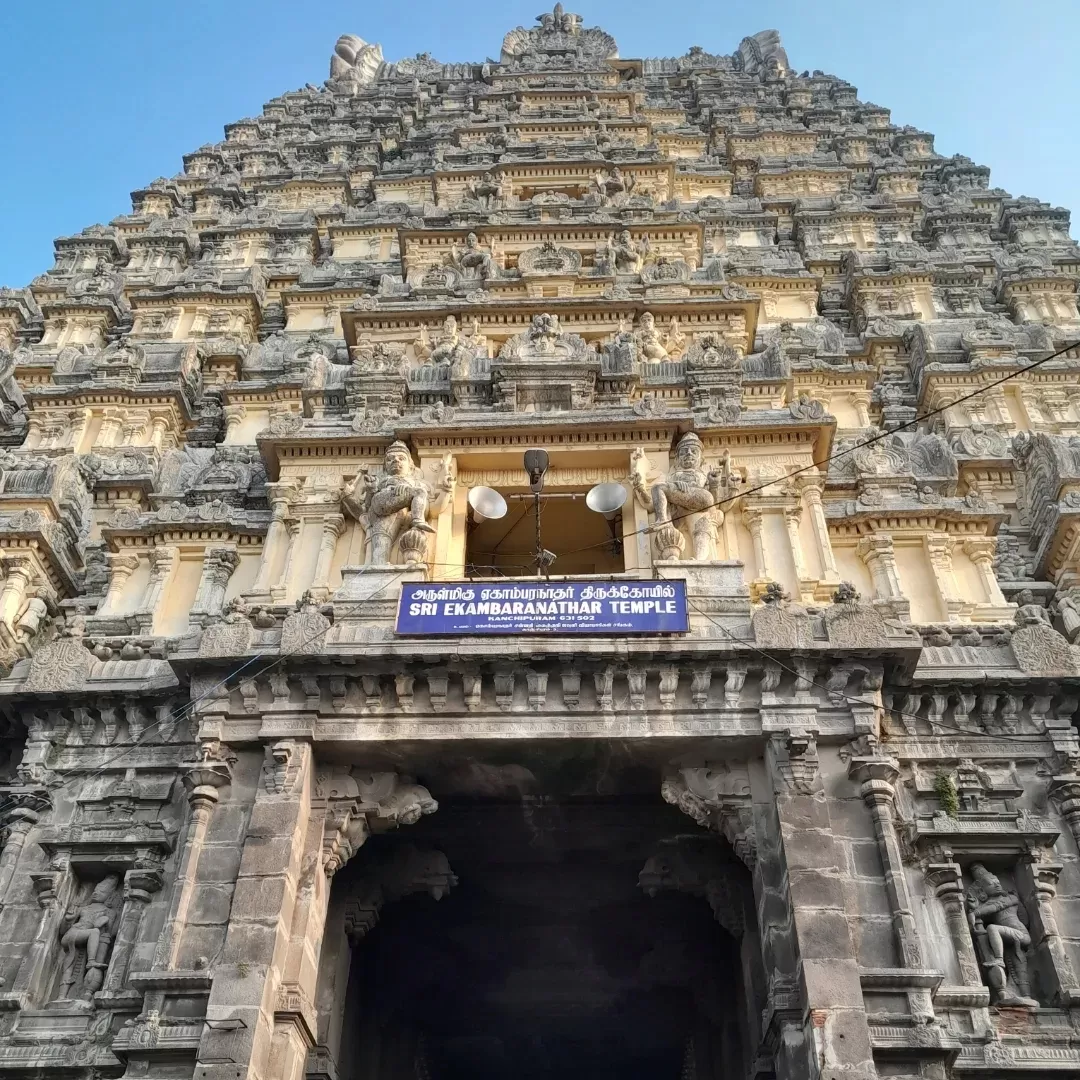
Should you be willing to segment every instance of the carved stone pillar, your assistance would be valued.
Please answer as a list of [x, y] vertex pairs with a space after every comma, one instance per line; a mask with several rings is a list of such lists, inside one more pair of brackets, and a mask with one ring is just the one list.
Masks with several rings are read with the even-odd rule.
[[923, 956], [913, 912], [894, 819], [895, 783], [899, 775], [897, 763], [887, 758], [865, 758], [855, 757], [849, 763], [849, 777], [861, 784], [860, 793], [872, 816], [883, 868], [885, 883], [892, 912], [894, 931], [902, 966], [911, 969], [923, 968]]
[[797, 579], [801, 582], [807, 579], [807, 573], [805, 561], [803, 556], [799, 531], [802, 514], [801, 506], [787, 508], [783, 511], [785, 526]]
[[74, 453], [80, 453], [81, 444], [92, 415], [91, 410], [85, 409], [76, 410], [69, 414], [69, 443]]
[[188, 765], [183, 777], [191, 812], [183, 842], [182, 852], [173, 890], [168, 916], [156, 949], [153, 964], [155, 970], [172, 970], [178, 957], [196, 883], [199, 864], [214, 807], [220, 798], [220, 789], [228, 785], [231, 778], [229, 767], [225, 761], [208, 759]]
[[106, 553], [109, 570], [109, 583], [107, 593], [101, 609], [102, 614], [112, 613], [118, 605], [125, 586], [139, 565], [139, 560], [137, 556], [128, 552]]
[[987, 603], [1000, 606], [1006, 605], [1007, 601], [1000, 588], [993, 566], [997, 548], [997, 537], [979, 537], [967, 539], [964, 543], [962, 549], [976, 567], [987, 596]]
[[19, 792], [5, 791], [0, 798], [9, 805], [3, 831], [0, 835], [3, 845], [0, 855], [0, 910], [5, 905], [10, 884], [28, 835], [38, 822], [40, 814], [51, 806], [49, 796], [45, 788]]
[[989, 990], [983, 982], [970, 931], [965, 902], [965, 887], [960, 866], [952, 861], [928, 864], [926, 871], [927, 879], [943, 907], [952, 944], [958, 960], [962, 987], [970, 989], [971, 993], [969, 1004], [980, 1006], [989, 1005]]
[[236, 441], [236, 435], [247, 413], [246, 405], [238, 404], [224, 406], [222, 411], [225, 422], [225, 443]]
[[191, 615], [202, 617], [212, 616], [221, 613], [229, 580], [240, 562], [239, 555], [234, 546], [216, 546], [205, 549], [202, 574], [197, 593], [191, 608]]
[[[201, 1080], [272, 1077], [278, 1080], [299, 1080], [307, 1050], [297, 1048], [306, 1041], [306, 1030], [313, 1021], [297, 998], [283, 1003], [280, 998], [299, 895], [307, 886], [301, 876], [323, 872], [317, 861], [305, 869], [304, 857], [311, 845], [313, 768], [310, 744], [295, 740], [283, 740], [267, 748], [262, 779], [253, 804], [232, 901], [228, 931], [207, 1004], [207, 1023], [198, 1054], [203, 1062], [230, 1062], [226, 1065], [208, 1063], [200, 1071]], [[278, 1032], [278, 1012], [289, 1012], [292, 1022], [280, 1021], [290, 1030]]]
[[126, 872], [124, 880], [124, 904], [113, 945], [110, 962], [100, 994], [106, 997], [114, 996], [122, 992], [126, 984], [131, 955], [138, 938], [143, 914], [153, 895], [161, 888], [163, 875], [159, 868], [133, 868]]
[[41, 416], [31, 413], [27, 421], [27, 433], [23, 443], [23, 448], [29, 450], [38, 448], [41, 444], [43, 432], [43, 420]]
[[859, 426], [864, 429], [870, 427], [871, 422], [870, 418], [869, 409], [871, 402], [871, 391], [854, 391], [850, 396], [851, 402], [856, 412]]
[[764, 515], [762, 510], [759, 506], [747, 505], [744, 500], [743, 509], [744, 520], [751, 535], [757, 567], [757, 578], [763, 580], [773, 580], [768, 558], [764, 534]]
[[33, 562], [29, 556], [4, 556], [2, 563], [2, 571], [4, 575], [3, 587], [0, 591], [0, 618], [8, 627], [12, 627], [20, 611], [33, 576]]
[[328, 584], [333, 560], [338, 540], [344, 530], [345, 523], [343, 513], [327, 514], [323, 519], [322, 535], [312, 582], [310, 587], [314, 597], [323, 600], [329, 591]]
[[952, 559], [953, 538], [946, 533], [926, 533], [923, 538], [925, 548], [927, 552], [943, 609], [949, 621], [958, 620], [965, 605], [957, 586]]
[[1041, 861], [1035, 854], [1021, 860], [1017, 868], [1017, 877], [1031, 921], [1032, 952], [1040, 948], [1045, 949], [1050, 962], [1051, 974], [1057, 985], [1050, 988], [1058, 1004], [1065, 1006], [1080, 1003], [1080, 988], [1065, 945], [1058, 928], [1052, 905], [1057, 892], [1058, 879], [1063, 865], [1055, 861]]
[[152, 548], [149, 554], [150, 564], [150, 577], [137, 614], [140, 630], [147, 633], [152, 631], [155, 612], [166, 584], [176, 563], [178, 555], [177, 549], [173, 547]]
[[168, 421], [167, 417], [160, 415], [153, 415], [151, 421], [150, 445], [156, 449], [162, 449], [168, 428]]
[[896, 564], [893, 537], [887, 534], [874, 534], [861, 539], [856, 548], [856, 552], [868, 568], [874, 583], [877, 597], [881, 599], [900, 599], [903, 595]]
[[273, 570], [288, 542], [289, 532], [286, 524], [292, 499], [295, 494], [295, 489], [291, 484], [279, 482], [266, 484], [268, 499], [271, 505], [272, 516], [264, 542], [262, 556], [256, 579], [252, 587], [252, 593], [259, 596], [269, 596], [272, 585], [276, 585], [277, 581], [270, 581]]
[[10, 992], [1, 996], [15, 1007], [23, 1007], [28, 1004], [42, 1002], [47, 991], [47, 980], [50, 974], [48, 959], [56, 953], [62, 921], [71, 892], [72, 878], [69, 862], [62, 858], [53, 862], [48, 871], [31, 874], [31, 882], [41, 912], [34, 938], [18, 970]]
[[811, 1076], [840, 1076], [870, 1080], [876, 1077], [856, 952], [841, 885], [845, 861], [833, 830], [828, 800], [823, 796], [815, 738], [809, 735], [774, 735], [766, 745], [766, 764], [774, 795], [774, 813], [770, 807], [766, 829], [759, 831], [759, 860], [777, 863], [771, 874], [786, 893], [789, 920], [800, 958], [798, 973], [806, 1011], [786, 1019], [782, 1041], [786, 1051], [777, 1056], [777, 1077], [789, 1080]]
[[385, 829], [411, 823], [438, 807], [423, 787], [404, 784], [392, 773], [365, 774], [359, 780], [343, 770], [315, 770], [310, 744], [287, 738], [267, 747], [261, 782], [250, 817], [221, 960], [216, 966], [206, 1014], [207, 1024], [199, 1047], [200, 1080], [302, 1079], [308, 1053], [315, 1045], [317, 1027], [314, 1006], [329, 894], [329, 878], [363, 844], [373, 824]]
[[278, 582], [270, 588], [270, 594], [272, 598], [278, 601], [284, 600], [288, 592], [292, 569], [298, 549], [301, 526], [299, 520], [291, 519], [286, 522], [287, 540], [286, 555], [283, 570]]
[[800, 485], [803, 497], [808, 510], [817, 548], [819, 560], [822, 570], [822, 580], [829, 582], [839, 582], [840, 578], [839, 572], [832, 549], [822, 502], [823, 477], [809, 477], [803, 479]]
[[124, 421], [123, 412], [111, 409], [106, 409], [103, 414], [96, 439], [96, 445], [100, 447], [110, 447], [116, 445], [122, 433]]

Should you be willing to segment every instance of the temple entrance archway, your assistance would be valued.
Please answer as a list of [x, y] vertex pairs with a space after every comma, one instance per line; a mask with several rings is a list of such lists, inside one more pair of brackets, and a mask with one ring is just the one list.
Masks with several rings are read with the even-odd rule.
[[759, 1040], [760, 986], [750, 875], [722, 837], [689, 827], [685, 816], [658, 798], [658, 778], [642, 777], [642, 789], [601, 794], [438, 792], [440, 810], [408, 829], [373, 838], [334, 881], [320, 990], [321, 1034], [341, 1080], [495, 1080], [511, 1075], [528, 1080], [696, 1078], [718, 1080], [750, 1075]]

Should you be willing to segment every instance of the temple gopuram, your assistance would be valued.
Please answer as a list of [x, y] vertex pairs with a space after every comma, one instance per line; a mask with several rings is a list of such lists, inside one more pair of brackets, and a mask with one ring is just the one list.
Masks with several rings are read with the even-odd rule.
[[557, 6], [475, 63], [384, 59], [380, 46], [346, 34], [334, 47], [328, 82], [284, 94], [183, 159], [183, 172], [132, 193], [133, 212], [56, 241], [53, 268], [0, 300], [0, 1077], [13, 1080], [1031, 1080], [1080, 1076], [1080, 262], [1065, 210], [991, 186], [988, 167], [936, 153], [931, 133], [900, 125], [837, 76], [792, 69], [776, 30], [745, 38], [733, 52], [623, 60], [612, 36]]

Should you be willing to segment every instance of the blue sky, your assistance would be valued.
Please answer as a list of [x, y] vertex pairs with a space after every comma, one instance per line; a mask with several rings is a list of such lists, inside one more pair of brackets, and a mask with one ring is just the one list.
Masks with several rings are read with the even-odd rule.
[[[284, 91], [324, 80], [335, 39], [346, 31], [380, 43], [389, 61], [425, 50], [444, 62], [497, 57], [503, 32], [516, 25], [531, 25], [544, 3], [413, 0], [367, 4], [337, 0], [187, 0], [152, 4], [141, 0], [0, 0], [0, 155], [0, 284], [22, 285], [51, 265], [52, 239], [130, 210], [129, 192], [158, 176], [179, 172], [182, 154], [222, 137], [224, 123], [258, 113], [265, 101]], [[939, 153], [964, 153], [992, 169], [992, 182], [1016, 194], [1028, 194], [1080, 211], [1080, 141], [1076, 136], [1080, 81], [1080, 0], [907, 0], [897, 5], [854, 0], [686, 0], [662, 5], [631, 0], [584, 0], [566, 5], [614, 35], [626, 57], [681, 55], [693, 43], [715, 52], [732, 52], [742, 37], [766, 28], [778, 28], [795, 69], [820, 69], [854, 82], [862, 98], [891, 108], [894, 120], [935, 132]]]

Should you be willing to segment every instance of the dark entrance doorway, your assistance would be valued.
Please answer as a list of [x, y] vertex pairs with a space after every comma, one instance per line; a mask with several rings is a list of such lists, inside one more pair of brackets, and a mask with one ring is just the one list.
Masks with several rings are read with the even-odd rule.
[[[522, 795], [518, 798], [441, 797], [439, 812], [407, 830], [372, 839], [334, 885], [346, 891], [366, 874], [364, 866], [394, 860], [397, 845], [444, 854], [458, 881], [441, 901], [417, 891], [383, 907], [376, 924], [353, 949], [338, 1057], [340, 1080], [647, 1080], [718, 1080], [748, 1075], [756, 1043], [754, 994], [743, 978], [745, 943], [723, 929], [705, 899], [701, 872], [731, 878], [722, 891], [748, 910], [749, 875], [721, 838], [693, 830], [684, 816], [652, 794], [604, 797]], [[729, 927], [748, 916], [740, 910]]]

